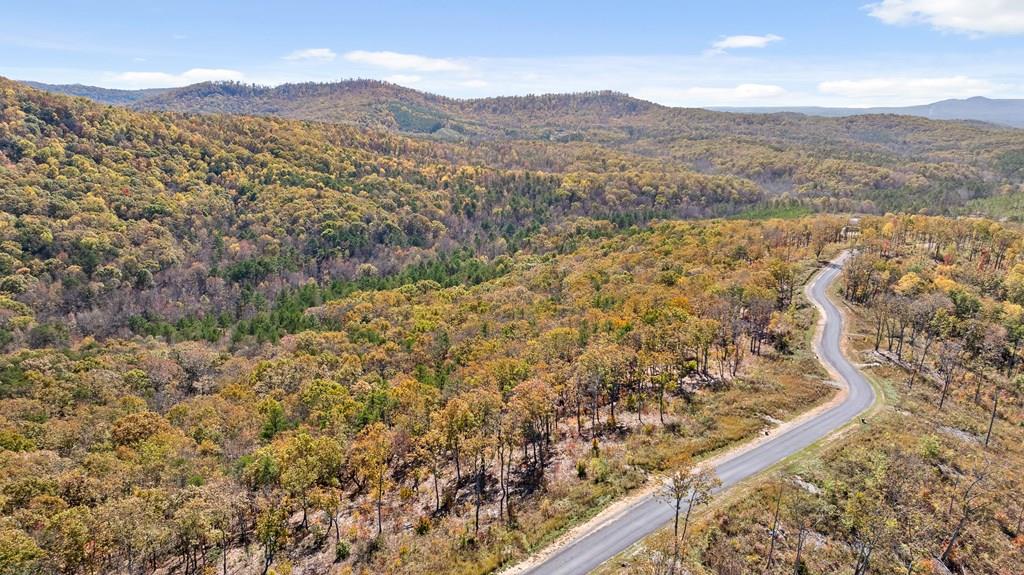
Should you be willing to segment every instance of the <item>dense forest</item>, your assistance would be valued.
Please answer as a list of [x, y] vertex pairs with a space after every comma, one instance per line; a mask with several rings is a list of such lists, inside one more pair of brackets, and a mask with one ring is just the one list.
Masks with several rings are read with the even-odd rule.
[[328, 122], [407, 134], [439, 142], [468, 143], [471, 161], [508, 168], [562, 172], [578, 170], [583, 161], [589, 170], [602, 174], [627, 171], [643, 164], [643, 172], [693, 172], [741, 177], [759, 192], [759, 199], [806, 203], [815, 210], [875, 212], [924, 210], [930, 213], [960, 213], [971, 199], [1019, 195], [1022, 178], [1019, 168], [1024, 146], [1020, 131], [976, 122], [941, 122], [906, 116], [872, 115], [837, 118], [809, 117], [797, 114], [739, 114], [662, 106], [614, 92], [599, 92], [455, 100], [369, 79], [330, 83], [285, 84], [274, 88], [236, 83], [204, 83], [168, 90], [138, 92], [128, 103], [121, 91], [86, 90], [81, 87], [49, 87], [139, 109], [211, 114], [230, 113]]
[[[821, 261], [850, 246], [860, 249], [847, 271], [843, 292], [870, 326], [872, 353], [914, 376], [908, 388], [923, 398], [938, 385], [941, 414], [990, 413], [994, 431], [975, 455], [960, 457], [949, 438], [936, 436], [920, 472], [938, 474], [942, 489], [913, 499], [921, 511], [977, 473], [984, 449], [1010, 449], [1024, 284], [1024, 235], [1011, 223], [924, 216], [866, 216], [855, 226], [846, 212], [876, 212], [885, 207], [941, 211], [1017, 193], [1022, 133], [989, 126], [888, 117], [813, 120], [666, 109], [611, 93], [467, 101], [405, 95], [446, 114], [438, 127], [379, 94], [402, 89], [369, 81], [342, 85], [361, 96], [341, 118], [281, 118], [262, 110], [189, 106], [180, 110], [256, 114], [252, 116], [139, 111], [52, 94], [0, 79], [0, 573], [482, 573], [513, 562], [659, 473], [755, 436], [830, 396], [833, 389], [808, 348], [815, 315], [799, 291]], [[943, 560], [977, 570], [1013, 568], [1012, 559], [961, 559], [963, 548], [1001, 554], [1014, 526], [973, 514]], [[336, 97], [339, 87], [308, 85], [276, 89], [216, 84], [151, 96], [237, 103], [239, 99]], [[836, 510], [820, 533], [830, 541], [853, 536]], [[407, 127], [364, 119], [367, 102]], [[694, 550], [687, 563], [725, 572]], [[862, 486], [829, 492], [837, 506]], [[819, 473], [853, 462], [831, 458]], [[885, 549], [873, 561], [896, 561]]]

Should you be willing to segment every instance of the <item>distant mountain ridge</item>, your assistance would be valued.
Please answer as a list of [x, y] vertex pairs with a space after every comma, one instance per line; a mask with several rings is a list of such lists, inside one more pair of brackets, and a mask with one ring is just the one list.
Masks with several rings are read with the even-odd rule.
[[[695, 110], [664, 106], [613, 91], [460, 99], [432, 94], [377, 80], [356, 79], [325, 83], [305, 82], [271, 87], [233, 82], [205, 82], [177, 88], [132, 90], [111, 89], [82, 85], [55, 85], [36, 82], [23, 82], [35, 88], [55, 93], [85, 97], [101, 103], [124, 106], [139, 110], [280, 116], [285, 118], [343, 123], [415, 133], [430, 133], [442, 138], [457, 138], [473, 135], [509, 136], [517, 127], [510, 124], [495, 134], [495, 126], [485, 127], [475, 120], [535, 112], [549, 112], [554, 106], [572, 114], [601, 115], [613, 119], [673, 110]], [[709, 111], [748, 114], [796, 113], [809, 116], [832, 117], [891, 114], [942, 120], [978, 121], [1024, 129], [1024, 99], [993, 99], [979, 96], [965, 99], [950, 99], [917, 106], [856, 108], [802, 106], [756, 107], [706, 107]]]
[[807, 115], [831, 117], [843, 117], [857, 115], [886, 114], [907, 115], [939, 120], [974, 120], [1020, 128], [1024, 128], [1024, 99], [993, 99], [979, 96], [963, 99], [949, 99], [917, 106], [859, 108], [783, 106], [777, 107], [714, 107], [709, 109], [717, 111], [736, 113], [798, 113]]
[[97, 102], [116, 105], [127, 105], [145, 98], [152, 97], [169, 90], [164, 88], [130, 90], [122, 89], [112, 89], [80, 84], [55, 85], [31, 81], [24, 81], [23, 83], [31, 87], [48, 92], [74, 96], [86, 97]]
[[[34, 82], [24, 82], [35, 88], [55, 93], [85, 97], [97, 102], [128, 107], [140, 111], [167, 111], [185, 113], [223, 113], [241, 115], [272, 116], [293, 119], [346, 124], [413, 134], [428, 134], [441, 139], [464, 139], [472, 137], [522, 137], [522, 126], [534, 127], [533, 116], [557, 110], [565, 113], [560, 122], [546, 118], [545, 124], [573, 125], [584, 119], [587, 125], [629, 117], [667, 108], [617, 92], [603, 91], [581, 93], [499, 97], [463, 100], [423, 92], [382, 81], [357, 79], [326, 83], [312, 82], [280, 85], [272, 87], [234, 82], [204, 82], [177, 88], [145, 90], [116, 90], [78, 85], [51, 85]], [[562, 136], [550, 134], [555, 140]]]

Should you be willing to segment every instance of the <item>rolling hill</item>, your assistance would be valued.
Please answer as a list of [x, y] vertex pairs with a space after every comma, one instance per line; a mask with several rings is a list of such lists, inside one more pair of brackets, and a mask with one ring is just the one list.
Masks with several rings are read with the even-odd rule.
[[[140, 111], [261, 116], [347, 125], [449, 144], [446, 155], [503, 169], [529, 169], [560, 173], [583, 170], [606, 173], [609, 166], [619, 162], [651, 172], [685, 171], [745, 178], [767, 198], [811, 199], [857, 211], [896, 210], [947, 212], [967, 201], [1012, 189], [1022, 179], [1017, 157], [1024, 154], [1024, 135], [1016, 130], [979, 122], [949, 122], [886, 114], [827, 117], [806, 116], [792, 113], [753, 114], [666, 107], [611, 91], [456, 100], [373, 80], [353, 80], [329, 83], [304, 83], [267, 87], [235, 83], [203, 83], [127, 97], [120, 91], [73, 89], [77, 93]], [[66, 93], [70, 87], [49, 87]]]
[[[874, 306], [887, 329], [862, 328], [893, 345], [900, 326], [919, 326], [919, 302], [949, 311], [940, 327], [907, 327], [945, 340], [932, 346], [930, 372], [976, 348], [979, 374], [1019, 364], [1024, 238], [1017, 227], [987, 220], [906, 215], [918, 211], [953, 212], [972, 196], [989, 197], [1020, 186], [1024, 167], [1024, 132], [980, 124], [883, 115], [843, 118], [737, 114], [666, 108], [610, 92], [456, 101], [371, 82], [263, 88], [210, 84], [147, 96], [124, 106], [105, 105], [0, 79], [0, 468], [0, 553], [18, 574], [168, 571], [197, 573], [203, 565], [238, 573], [281, 571], [433, 574], [490, 572], [522, 556], [679, 460], [721, 450], [821, 401], [830, 391], [807, 346], [814, 313], [798, 298], [799, 285], [820, 260], [855, 241], [865, 254], [846, 276], [845, 297]], [[997, 572], [986, 558], [1008, 544], [992, 524], [979, 533], [971, 572]], [[889, 211], [905, 213], [863, 216], [857, 236], [847, 234], [848, 215], [811, 212]], [[948, 402], [971, 403], [965, 376]]]
[[[369, 80], [348, 80], [339, 82], [287, 84], [272, 87], [226, 82], [207, 82], [171, 89], [122, 90], [80, 85], [59, 85], [25, 82], [32, 87], [50, 92], [86, 97], [98, 102], [147, 110], [280, 116], [295, 119], [355, 124], [451, 138], [478, 136], [516, 136], [518, 127], [536, 127], [528, 114], [557, 107], [568, 114], [568, 125], [582, 117], [592, 124], [599, 117], [613, 124], [625, 120], [639, 120], [684, 114], [695, 115], [696, 109], [676, 109], [631, 97], [625, 94], [607, 91], [578, 94], [554, 94], [538, 96], [485, 98], [466, 100], [447, 98], [384, 82]], [[977, 121], [1018, 128], [1024, 127], [1024, 99], [997, 99], [974, 97], [965, 99], [949, 99], [917, 106], [849, 108], [805, 106], [751, 107], [712, 107], [707, 110], [737, 114], [797, 114], [815, 117], [842, 117], [872, 115], [899, 115], [941, 120]]]

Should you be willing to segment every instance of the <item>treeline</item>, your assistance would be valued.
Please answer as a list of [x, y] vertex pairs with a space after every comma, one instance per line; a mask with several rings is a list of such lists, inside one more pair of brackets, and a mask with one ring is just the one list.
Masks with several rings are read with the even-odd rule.
[[978, 404], [987, 396], [991, 404], [991, 425], [995, 422], [1000, 395], [1017, 392], [1024, 331], [1021, 287], [1020, 232], [986, 220], [961, 219], [954, 221], [912, 217], [886, 219], [884, 223], [868, 219], [862, 251], [845, 268], [844, 296], [869, 308], [874, 321], [874, 350], [890, 353], [893, 361], [909, 367], [908, 389], [920, 382], [938, 386], [937, 406], [941, 409], [951, 396], [967, 394]]

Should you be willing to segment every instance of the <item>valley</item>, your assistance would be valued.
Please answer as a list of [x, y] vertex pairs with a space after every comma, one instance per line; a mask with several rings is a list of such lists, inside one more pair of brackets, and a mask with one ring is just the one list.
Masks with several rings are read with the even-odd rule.
[[[534, 572], [746, 573], [766, 562], [768, 572], [832, 572], [876, 566], [1009, 573], [1019, 569], [1016, 491], [1021, 321], [1024, 234], [1017, 223], [1024, 132], [1007, 127], [889, 115], [832, 118], [728, 113], [660, 105], [613, 91], [455, 100], [372, 80], [263, 86], [218, 81], [137, 93], [77, 86], [66, 96], [0, 78], [0, 574], [54, 573], [488, 573], [532, 567]], [[712, 460], [724, 485], [674, 548], [661, 528], [674, 514], [652, 490], [667, 474]], [[812, 500], [779, 500], [789, 535], [771, 526], [767, 551], [762, 536], [770, 487], [800, 485]], [[822, 444], [818, 442], [871, 406], [876, 388], [884, 396], [865, 422]], [[985, 506], [963, 492], [965, 479], [985, 475]], [[898, 493], [884, 489], [895, 473], [888, 466], [913, 470]], [[927, 528], [906, 537], [895, 526], [904, 516]], [[981, 472], [986, 457], [1005, 460], [998, 473]], [[818, 305], [825, 318], [818, 346]]]

